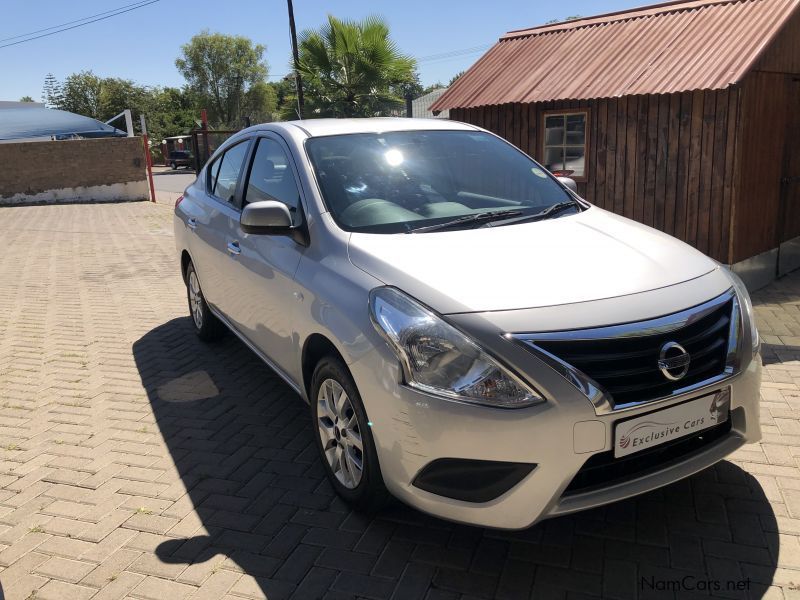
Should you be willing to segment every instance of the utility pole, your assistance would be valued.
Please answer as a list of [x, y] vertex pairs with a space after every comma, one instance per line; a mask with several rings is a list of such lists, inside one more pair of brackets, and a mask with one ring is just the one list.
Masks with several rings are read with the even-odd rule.
[[298, 111], [299, 118], [303, 119], [304, 107], [303, 90], [301, 76], [299, 69], [299, 59], [295, 23], [292, 0], [287, 0], [289, 21], [290, 27], [292, 47], [294, 65]]

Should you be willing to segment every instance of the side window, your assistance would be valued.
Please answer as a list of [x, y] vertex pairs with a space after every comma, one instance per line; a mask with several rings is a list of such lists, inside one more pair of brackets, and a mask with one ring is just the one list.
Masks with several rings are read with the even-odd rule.
[[297, 222], [297, 213], [300, 200], [296, 180], [287, 155], [278, 142], [268, 138], [259, 138], [245, 194], [244, 202], [248, 203], [263, 200], [277, 200], [288, 205], [295, 222]]
[[247, 152], [248, 146], [247, 141], [236, 145], [227, 150], [221, 158], [212, 165], [210, 173], [212, 178], [209, 183], [209, 188], [212, 194], [228, 202], [232, 202], [235, 192], [239, 176], [241, 172], [245, 156]]
[[546, 114], [544, 121], [544, 164], [550, 171], [570, 171], [569, 176], [577, 178], [582, 178], [586, 176], [585, 167], [585, 158], [587, 154], [587, 130], [588, 112], [582, 111], [559, 114]]

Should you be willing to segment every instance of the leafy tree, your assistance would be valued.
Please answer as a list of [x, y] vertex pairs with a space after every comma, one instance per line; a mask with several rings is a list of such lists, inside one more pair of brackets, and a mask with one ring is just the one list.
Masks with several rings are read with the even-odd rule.
[[296, 92], [296, 82], [293, 74], [289, 74], [278, 81], [269, 82], [267, 85], [271, 87], [276, 95], [276, 104], [278, 112], [276, 116], [293, 119], [299, 118], [296, 112], [297, 107]]
[[[185, 134], [196, 125], [196, 121], [202, 101], [189, 89], [150, 87], [139, 85], [132, 81], [118, 78], [102, 78], [89, 71], [85, 71], [68, 76], [63, 85], [63, 96], [59, 108], [105, 121], [128, 109], [132, 111], [134, 129], [138, 134], [140, 125], [139, 116], [144, 114], [151, 139], [156, 143], [166, 137]], [[122, 123], [114, 122], [114, 126], [121, 127]]]
[[33, 98], [30, 96], [27, 95], [20, 98], [20, 102], [29, 103], [29, 102], [32, 103], [34, 102]]
[[91, 71], [84, 71], [67, 76], [61, 88], [62, 96], [56, 107], [63, 110], [102, 120], [101, 107], [101, 97], [102, 80]]
[[[388, 25], [381, 17], [371, 16], [360, 22], [341, 20], [329, 15], [328, 22], [318, 30], [305, 30], [299, 37], [299, 68], [303, 81], [307, 117], [333, 116], [338, 117], [373, 116], [384, 114], [402, 107], [404, 86], [414, 86], [415, 60], [402, 54], [390, 37]], [[290, 97], [286, 105], [293, 113], [294, 99]]]
[[251, 124], [262, 123], [272, 121], [277, 107], [277, 94], [275, 89], [264, 81], [253, 83], [244, 95], [242, 109], [243, 117], [249, 117]]
[[448, 87], [453, 85], [458, 79], [464, 75], [466, 71], [462, 70], [457, 73], [450, 79], [448, 83]]
[[555, 24], [559, 23], [566, 22], [583, 18], [582, 15], [572, 15], [562, 19], [553, 19], [545, 22], [545, 25]]
[[182, 57], [176, 59], [176, 66], [186, 79], [191, 89], [208, 103], [211, 121], [230, 126], [241, 125], [242, 110], [247, 101], [255, 102], [257, 97], [263, 99], [265, 94], [263, 88], [253, 92], [250, 98], [246, 97], [247, 92], [255, 85], [265, 82], [269, 70], [263, 58], [265, 47], [254, 43], [246, 37], [225, 35], [204, 30], [182, 46]]
[[48, 73], [45, 79], [41, 98], [43, 103], [50, 108], [60, 108], [63, 99], [61, 85], [52, 73]]

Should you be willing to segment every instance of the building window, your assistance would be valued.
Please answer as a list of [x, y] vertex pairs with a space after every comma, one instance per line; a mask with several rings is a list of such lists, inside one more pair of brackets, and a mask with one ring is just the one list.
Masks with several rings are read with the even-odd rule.
[[544, 133], [543, 162], [547, 169], [554, 172], [561, 172], [565, 175], [580, 180], [586, 178], [586, 167], [585, 163], [588, 137], [587, 133], [588, 111], [553, 113], [546, 113], [544, 117]]

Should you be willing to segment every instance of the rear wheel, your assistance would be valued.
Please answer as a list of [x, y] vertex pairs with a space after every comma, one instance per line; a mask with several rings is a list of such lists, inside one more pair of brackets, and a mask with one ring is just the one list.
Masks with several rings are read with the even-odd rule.
[[316, 441], [327, 475], [338, 495], [359, 510], [372, 511], [381, 507], [389, 497], [381, 475], [371, 429], [360, 396], [353, 380], [343, 362], [336, 357], [328, 356], [320, 361], [314, 371], [311, 389], [311, 405]]
[[224, 325], [219, 320], [216, 316], [212, 314], [203, 296], [195, 269], [192, 263], [189, 261], [186, 272], [187, 296], [191, 318], [194, 325], [195, 331], [200, 339], [207, 341], [214, 341], [222, 337], [225, 331]]
[[170, 163], [170, 165], [172, 170], [177, 170], [177, 165], [174, 161]]

